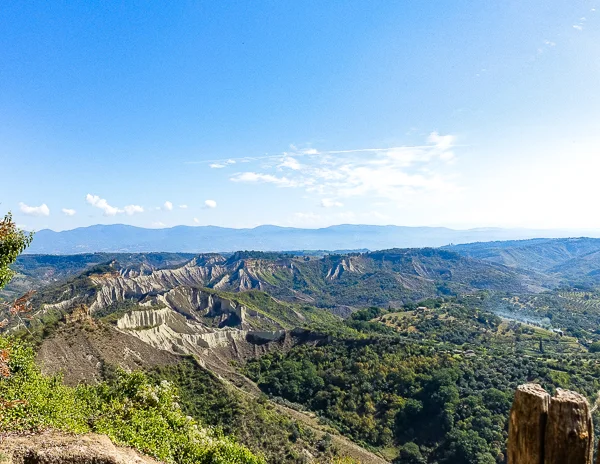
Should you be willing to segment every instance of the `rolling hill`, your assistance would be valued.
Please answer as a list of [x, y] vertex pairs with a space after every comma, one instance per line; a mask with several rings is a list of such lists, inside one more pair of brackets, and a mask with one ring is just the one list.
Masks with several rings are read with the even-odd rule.
[[559, 282], [568, 284], [573, 283], [598, 282], [600, 278], [600, 238], [582, 238], [539, 239], [516, 241], [477, 243], [450, 246], [444, 248], [466, 256], [516, 269], [528, 270], [545, 274], [550, 279], [554, 278]]

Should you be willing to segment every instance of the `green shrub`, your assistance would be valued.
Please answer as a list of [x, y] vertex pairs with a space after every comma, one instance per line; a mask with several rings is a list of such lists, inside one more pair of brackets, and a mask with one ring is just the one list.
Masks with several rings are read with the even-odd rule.
[[181, 411], [178, 402], [177, 392], [170, 382], [163, 381], [158, 385], [154, 384], [141, 372], [127, 373], [119, 369], [113, 379], [94, 386], [80, 386], [73, 388], [63, 385], [61, 378], [44, 376], [35, 365], [33, 349], [19, 342], [0, 337], [0, 347], [11, 375], [0, 379], [0, 432], [34, 432], [45, 429], [58, 429], [77, 433], [94, 432], [106, 434], [117, 444], [130, 446], [167, 463], [178, 464], [261, 464], [265, 461], [251, 453], [248, 449], [213, 429], [202, 426]]
[[597, 353], [600, 352], [600, 342], [594, 342], [590, 345], [589, 350], [589, 352], [593, 353]]

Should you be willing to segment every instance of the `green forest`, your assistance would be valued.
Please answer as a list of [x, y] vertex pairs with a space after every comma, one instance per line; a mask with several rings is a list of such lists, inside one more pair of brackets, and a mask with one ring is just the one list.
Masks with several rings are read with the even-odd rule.
[[543, 337], [534, 328], [515, 324], [512, 331], [498, 316], [471, 308], [471, 304], [453, 299], [437, 299], [409, 305], [404, 311], [392, 312], [372, 307], [355, 313], [343, 324], [349, 329], [331, 342], [296, 347], [285, 353], [275, 352], [247, 363], [244, 370], [267, 394], [284, 398], [318, 413], [322, 419], [358, 442], [378, 450], [399, 463], [503, 463], [507, 437], [507, 422], [514, 389], [524, 382], [536, 382], [550, 390], [557, 387], [574, 389], [594, 399], [600, 387], [598, 359], [596, 355], [573, 349], [567, 359], [558, 352], [569, 350], [547, 330]]

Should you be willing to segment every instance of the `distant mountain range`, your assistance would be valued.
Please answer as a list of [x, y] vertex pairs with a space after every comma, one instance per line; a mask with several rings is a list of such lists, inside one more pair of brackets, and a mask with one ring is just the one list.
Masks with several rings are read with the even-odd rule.
[[431, 247], [476, 242], [528, 239], [537, 237], [552, 238], [579, 236], [598, 236], [598, 230], [593, 233], [586, 231], [484, 228], [465, 230], [457, 230], [440, 227], [420, 227], [353, 225], [339, 225], [318, 229], [308, 229], [281, 227], [267, 225], [249, 229], [239, 229], [210, 226], [180, 226], [162, 229], [149, 229], [125, 225], [95, 225], [87, 227], [58, 232], [47, 229], [39, 231], [27, 253], [46, 254], [68, 254], [102, 252], [226, 252], [240, 250], [276, 251], [293, 250], [339, 250]]

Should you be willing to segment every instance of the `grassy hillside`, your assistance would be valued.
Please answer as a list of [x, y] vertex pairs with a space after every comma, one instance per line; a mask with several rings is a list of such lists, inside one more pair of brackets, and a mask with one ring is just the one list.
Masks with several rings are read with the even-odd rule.
[[118, 370], [110, 380], [94, 385], [71, 387], [63, 385], [60, 378], [42, 375], [34, 362], [34, 353], [29, 347], [18, 341], [0, 337], [1, 361], [0, 397], [2, 397], [0, 425], [0, 433], [34, 433], [48, 428], [78, 433], [94, 432], [108, 435], [115, 443], [130, 446], [169, 464], [228, 463], [241, 463], [256, 464], [263, 463], [264, 459], [213, 428], [208, 427], [185, 415], [178, 405], [178, 392], [166, 379], [156, 384], [141, 372], [129, 374]]

